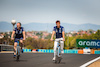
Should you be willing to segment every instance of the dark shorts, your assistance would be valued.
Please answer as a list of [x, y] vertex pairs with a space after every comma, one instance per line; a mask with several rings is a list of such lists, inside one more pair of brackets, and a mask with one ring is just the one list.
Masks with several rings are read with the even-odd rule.
[[23, 37], [20, 38], [15, 38], [15, 41], [13, 42], [18, 42], [18, 39], [21, 40], [23, 40]]

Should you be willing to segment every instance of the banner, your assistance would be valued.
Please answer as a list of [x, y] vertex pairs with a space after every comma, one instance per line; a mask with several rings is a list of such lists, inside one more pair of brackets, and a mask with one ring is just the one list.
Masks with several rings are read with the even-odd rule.
[[95, 48], [100, 48], [100, 40], [96, 40], [84, 39], [77, 39], [76, 42], [77, 47], [84, 47], [82, 48], [86, 47]]

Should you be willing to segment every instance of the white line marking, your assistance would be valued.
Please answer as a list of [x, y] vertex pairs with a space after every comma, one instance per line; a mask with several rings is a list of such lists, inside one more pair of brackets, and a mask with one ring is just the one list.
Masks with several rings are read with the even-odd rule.
[[100, 59], [100, 57], [98, 57], [94, 59], [80, 66], [81, 67], [86, 67], [92, 63]]

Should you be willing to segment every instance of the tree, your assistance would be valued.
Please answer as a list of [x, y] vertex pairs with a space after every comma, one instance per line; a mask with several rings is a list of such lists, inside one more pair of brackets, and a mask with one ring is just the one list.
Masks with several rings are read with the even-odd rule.
[[92, 34], [94, 40], [95, 39], [100, 39], [100, 30], [96, 30], [98, 31], [94, 34]]

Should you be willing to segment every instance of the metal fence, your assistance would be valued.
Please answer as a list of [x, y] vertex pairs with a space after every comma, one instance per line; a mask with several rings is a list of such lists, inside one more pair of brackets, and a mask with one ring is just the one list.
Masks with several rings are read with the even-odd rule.
[[13, 51], [13, 47], [15, 46], [10, 45], [0, 44], [0, 52], [3, 51]]

